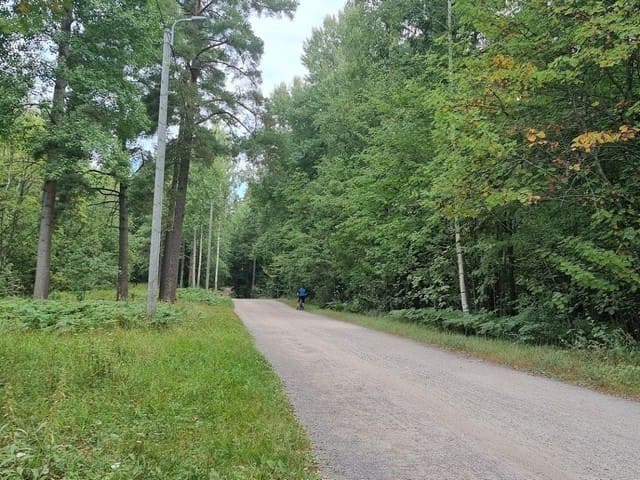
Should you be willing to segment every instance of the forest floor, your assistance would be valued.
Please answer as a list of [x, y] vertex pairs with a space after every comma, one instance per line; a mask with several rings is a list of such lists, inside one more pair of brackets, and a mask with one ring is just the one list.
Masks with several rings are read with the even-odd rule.
[[283, 382], [296, 413], [310, 434], [323, 478], [327, 480], [430, 479], [446, 480], [487, 479], [520, 479], [638, 480], [640, 472], [637, 461], [640, 456], [640, 403], [519, 371], [482, 360], [305, 311], [301, 313], [278, 301], [260, 300], [236, 300], [236, 310]]

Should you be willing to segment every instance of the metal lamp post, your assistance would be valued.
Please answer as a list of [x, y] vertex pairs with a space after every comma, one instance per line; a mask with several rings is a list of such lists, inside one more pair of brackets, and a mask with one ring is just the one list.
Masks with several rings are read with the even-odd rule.
[[154, 188], [149, 266], [147, 305], [147, 315], [151, 317], [155, 314], [159, 292], [159, 270], [161, 231], [162, 210], [163, 198], [167, 124], [170, 59], [175, 27], [178, 23], [197, 20], [205, 20], [209, 18], [201, 15], [175, 20], [171, 29], [165, 28], [164, 33], [160, 97], [158, 127], [157, 134], [158, 138]]

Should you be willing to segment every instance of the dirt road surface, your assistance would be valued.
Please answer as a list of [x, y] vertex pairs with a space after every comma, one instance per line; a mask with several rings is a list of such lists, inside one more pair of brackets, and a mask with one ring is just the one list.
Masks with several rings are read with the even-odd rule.
[[496, 480], [521, 480], [538, 479], [561, 480], [640, 480], [640, 404], [519, 372], [382, 333], [305, 312], [298, 312], [276, 301], [237, 300], [236, 311], [255, 338], [257, 344], [281, 378], [298, 417], [311, 437], [323, 479], [329, 480]]

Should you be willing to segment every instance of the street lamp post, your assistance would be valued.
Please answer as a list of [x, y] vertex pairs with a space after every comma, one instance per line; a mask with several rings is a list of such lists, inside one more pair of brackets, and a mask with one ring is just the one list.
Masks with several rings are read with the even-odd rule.
[[163, 199], [165, 160], [167, 129], [167, 118], [170, 62], [171, 51], [173, 43], [175, 25], [182, 22], [209, 19], [201, 15], [175, 20], [171, 29], [165, 28], [164, 33], [159, 112], [157, 134], [158, 138], [154, 188], [152, 219], [147, 302], [147, 314], [150, 318], [155, 314], [159, 292], [159, 273], [162, 208]]

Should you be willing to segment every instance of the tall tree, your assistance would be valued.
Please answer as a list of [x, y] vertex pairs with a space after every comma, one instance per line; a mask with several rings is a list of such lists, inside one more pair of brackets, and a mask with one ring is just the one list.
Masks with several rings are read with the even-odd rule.
[[146, 0], [125, 0], [114, 2], [95, 0], [84, 1], [66, 0], [59, 2], [44, 1], [28, 2], [22, 0], [13, 3], [11, 11], [4, 9], [3, 15], [21, 26], [20, 33], [11, 37], [15, 48], [26, 45], [35, 50], [43, 45], [51, 47], [55, 54], [53, 58], [35, 55], [42, 67], [32, 71], [45, 88], [51, 87], [50, 100], [41, 106], [48, 114], [47, 135], [42, 139], [39, 155], [46, 159], [34, 293], [34, 299], [47, 299], [49, 290], [51, 259], [51, 248], [56, 200], [59, 180], [76, 172], [80, 163], [89, 161], [92, 156], [107, 156], [113, 145], [99, 145], [96, 140], [117, 135], [113, 123], [114, 116], [126, 116], [127, 102], [121, 98], [134, 88], [132, 80], [140, 61], [141, 50], [149, 54], [149, 32], [158, 23], [153, 10], [148, 8]]
[[42, 172], [42, 163], [32, 161], [34, 140], [42, 135], [43, 120], [35, 114], [27, 112], [21, 117], [12, 120], [10, 130], [0, 137], [0, 220], [0, 295], [23, 293], [32, 284], [33, 239], [34, 231], [32, 226], [37, 224], [38, 212], [39, 185]]
[[[160, 288], [160, 297], [167, 302], [175, 302], [179, 274], [178, 269], [191, 161], [197, 154], [196, 145], [200, 134], [209, 124], [228, 125], [233, 128], [249, 128], [246, 121], [256, 113], [260, 97], [257, 88], [259, 78], [258, 61], [262, 52], [262, 42], [253, 34], [248, 18], [252, 13], [269, 15], [292, 14], [298, 3], [294, 0], [234, 1], [208, 2], [188, 0], [178, 3], [185, 15], [205, 16], [211, 18], [211, 22], [190, 22], [184, 25], [182, 35], [174, 40], [175, 53], [179, 58], [179, 88], [182, 101], [179, 107], [179, 134], [176, 142], [179, 147], [173, 170], [173, 177], [169, 194], [172, 202], [162, 261]], [[230, 88], [232, 80], [237, 88]]]

